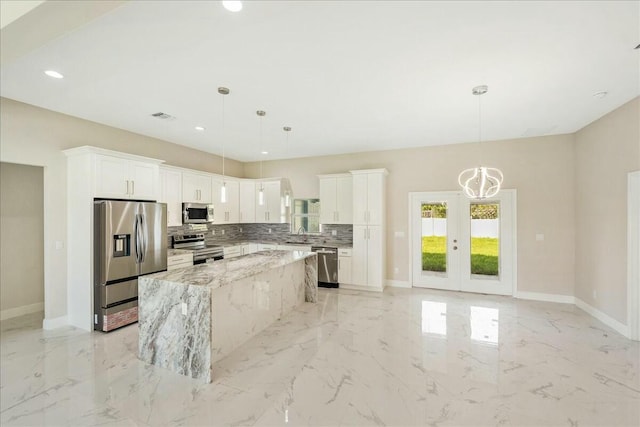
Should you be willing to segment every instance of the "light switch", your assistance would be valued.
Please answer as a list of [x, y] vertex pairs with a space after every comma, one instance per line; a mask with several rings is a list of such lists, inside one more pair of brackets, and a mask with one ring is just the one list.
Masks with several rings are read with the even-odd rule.
[[544, 241], [544, 234], [540, 233], [537, 233], [535, 237], [536, 237], [536, 241]]
[[331, 233], [332, 236], [337, 236], [337, 230], [332, 230]]

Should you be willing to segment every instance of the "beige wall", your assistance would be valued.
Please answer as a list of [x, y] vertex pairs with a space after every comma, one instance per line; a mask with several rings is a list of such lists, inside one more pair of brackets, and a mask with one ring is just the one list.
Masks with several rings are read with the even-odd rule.
[[[61, 150], [78, 146], [88, 145], [166, 160], [167, 164], [216, 173], [221, 173], [221, 161], [220, 157], [174, 144], [25, 104], [4, 98], [0, 98], [0, 161], [20, 164], [44, 166], [44, 195], [45, 321], [65, 316], [67, 311], [66, 235], [67, 231], [66, 212], [66, 158]], [[242, 176], [243, 164], [229, 159], [226, 165], [227, 175]], [[56, 242], [61, 245], [56, 250]]]
[[[545, 137], [482, 143], [484, 163], [501, 169], [505, 174], [504, 188], [517, 189], [518, 290], [523, 291], [567, 295], [574, 295], [574, 206], [573, 135], [557, 135]], [[477, 165], [480, 148], [477, 143], [443, 146], [296, 159], [287, 161], [264, 162], [264, 176], [285, 176], [291, 179], [295, 197], [318, 197], [319, 193], [317, 174], [345, 172], [352, 169], [385, 168], [389, 170], [387, 189], [387, 279], [407, 281], [409, 277], [408, 216], [408, 193], [418, 191], [442, 191], [458, 189], [457, 176], [460, 170]], [[259, 163], [246, 163], [245, 177], [259, 177]], [[536, 233], [542, 233], [546, 236], [543, 243], [535, 240]], [[393, 237], [396, 231], [405, 232], [405, 238]], [[400, 271], [394, 275], [394, 266]]]
[[635, 99], [597, 120], [576, 133], [575, 156], [576, 244], [576, 297], [624, 324], [627, 320], [627, 178], [629, 172], [640, 170], [640, 97]]
[[43, 189], [43, 169], [38, 167], [19, 165], [1, 162], [0, 167], [0, 311], [32, 305], [44, 302], [44, 265], [43, 242], [44, 238]]

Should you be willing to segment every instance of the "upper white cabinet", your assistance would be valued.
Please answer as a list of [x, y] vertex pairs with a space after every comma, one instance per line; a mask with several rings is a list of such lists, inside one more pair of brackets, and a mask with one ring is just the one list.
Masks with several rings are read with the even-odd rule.
[[256, 223], [256, 185], [254, 180], [239, 180], [239, 223]]
[[182, 226], [182, 172], [179, 170], [164, 166], [160, 166], [160, 195], [159, 202], [167, 203], [167, 226]]
[[212, 177], [210, 174], [189, 172], [183, 172], [182, 177], [182, 197], [184, 202], [211, 204], [212, 202]]
[[[287, 210], [284, 206], [283, 194], [282, 193], [283, 189], [282, 180], [275, 180], [271, 181], [256, 181], [256, 188], [255, 196], [256, 204], [256, 222], [261, 223], [282, 223], [286, 222], [286, 214]], [[261, 188], [263, 193], [261, 197], [260, 193]]]
[[[238, 180], [226, 178], [223, 180], [222, 176], [217, 176], [212, 179], [213, 193], [214, 217], [214, 223], [223, 224], [239, 223], [239, 210], [240, 186]], [[223, 186], [225, 187], [226, 199], [225, 203], [221, 203], [221, 194]]]
[[118, 199], [156, 200], [158, 196], [159, 168], [158, 163], [127, 159], [119, 156], [115, 156], [100, 154], [95, 154], [95, 197]]
[[338, 174], [334, 175], [319, 175], [320, 199], [320, 223], [325, 224], [351, 224], [353, 220], [353, 180], [351, 175], [347, 174]]
[[372, 170], [351, 171], [353, 178], [353, 225], [383, 225], [385, 216], [385, 178], [388, 173], [385, 168]]

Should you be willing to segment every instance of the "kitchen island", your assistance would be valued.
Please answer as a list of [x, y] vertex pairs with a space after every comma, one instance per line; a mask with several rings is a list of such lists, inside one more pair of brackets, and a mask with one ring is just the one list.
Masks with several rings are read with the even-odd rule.
[[138, 302], [139, 306], [139, 358], [144, 361], [193, 378], [199, 378], [211, 383], [213, 377], [212, 364], [226, 356], [239, 346], [303, 302], [317, 302], [317, 258], [316, 253], [274, 250], [260, 252], [244, 256], [146, 276], [139, 278]]

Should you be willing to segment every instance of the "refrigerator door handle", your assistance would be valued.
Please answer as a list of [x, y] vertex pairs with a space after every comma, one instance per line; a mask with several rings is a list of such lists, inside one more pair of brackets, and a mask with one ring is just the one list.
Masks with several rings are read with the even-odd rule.
[[140, 221], [140, 225], [141, 251], [140, 255], [141, 261], [142, 264], [145, 261], [147, 248], [146, 235], [146, 226], [144, 217], [143, 213], [139, 215]]
[[139, 264], [142, 262], [142, 239], [140, 215], [136, 213], [135, 218], [135, 232], [136, 240], [135, 244], [136, 256], [136, 263]]

